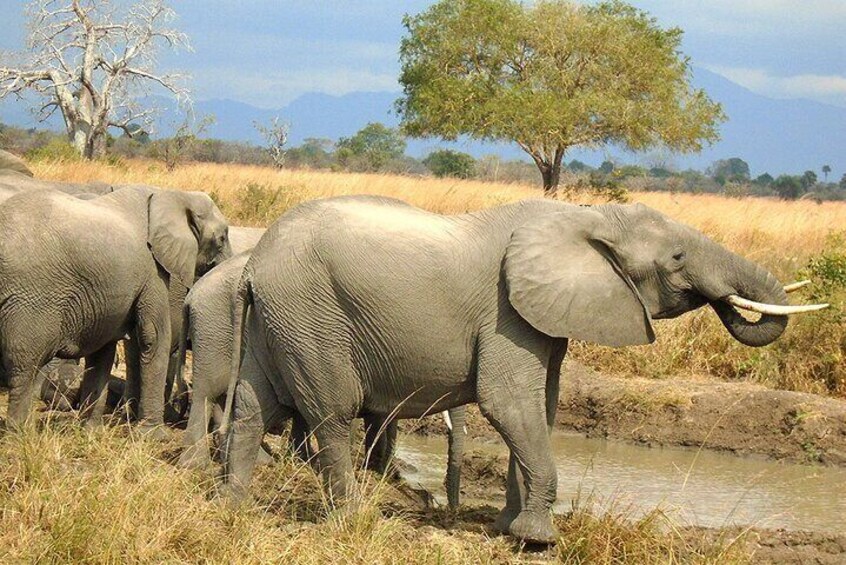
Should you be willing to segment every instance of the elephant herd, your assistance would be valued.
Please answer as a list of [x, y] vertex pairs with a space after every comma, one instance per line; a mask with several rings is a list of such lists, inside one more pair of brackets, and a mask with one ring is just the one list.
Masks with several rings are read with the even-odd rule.
[[[66, 360], [85, 359], [85, 369], [75, 402], [88, 426], [101, 425], [117, 343], [125, 341], [126, 378], [121, 397], [128, 415], [153, 437], [165, 434], [164, 413], [175, 381], [174, 404], [189, 417], [180, 465], [205, 468], [210, 462], [207, 433], [212, 419], [222, 443], [219, 493], [235, 501], [246, 498], [264, 436], [292, 420], [291, 448], [302, 457], [316, 462], [331, 500], [343, 503], [357, 490], [350, 448], [351, 422], [364, 417], [370, 466], [386, 472], [396, 438], [396, 421], [445, 411], [451, 434], [447, 484], [450, 504], [457, 503], [465, 404], [476, 403], [510, 449], [506, 503], [494, 527], [527, 542], [551, 543], [556, 538], [550, 511], [556, 496], [556, 470], [548, 438], [557, 407], [560, 370], [570, 338], [616, 347], [652, 343], [654, 319], [674, 318], [708, 303], [734, 338], [750, 347], [770, 344], [784, 332], [789, 315], [825, 306], [788, 306], [786, 290], [767, 270], [725, 249], [699, 232], [642, 205], [577, 206], [551, 200], [530, 200], [451, 217], [430, 213], [393, 199], [369, 196], [336, 197], [304, 203], [282, 215], [266, 230], [232, 227], [205, 193], [170, 191], [144, 186], [72, 185], [37, 181], [22, 162], [0, 152], [0, 356], [9, 394], [8, 428], [25, 424], [41, 368]], [[182, 369], [190, 346], [193, 360], [190, 394]], [[739, 313], [738, 308], [761, 314], [754, 322]]]

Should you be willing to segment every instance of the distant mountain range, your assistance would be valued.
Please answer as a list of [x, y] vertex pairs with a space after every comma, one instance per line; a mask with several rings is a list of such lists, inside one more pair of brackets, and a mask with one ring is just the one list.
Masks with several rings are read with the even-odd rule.
[[[831, 166], [833, 172], [830, 178], [839, 178], [846, 170], [846, 109], [806, 100], [777, 100], [756, 94], [716, 74], [696, 68], [694, 83], [723, 105], [730, 119], [721, 128], [721, 141], [697, 155], [672, 156], [668, 159], [675, 167], [704, 169], [715, 160], [737, 156], [748, 162], [754, 174], [769, 172], [774, 175], [785, 173], [798, 174], [810, 169], [818, 172], [824, 164]], [[234, 100], [208, 100], [195, 102], [194, 111], [198, 115], [214, 114], [217, 122], [206, 131], [206, 136], [232, 141], [260, 143], [261, 139], [254, 126], [253, 122], [268, 123], [277, 115], [291, 125], [289, 145], [295, 146], [307, 138], [326, 138], [334, 140], [351, 135], [369, 122], [380, 122], [393, 126], [399, 122], [392, 105], [399, 95], [395, 92], [356, 92], [340, 96], [308, 92], [280, 109], [262, 109]], [[515, 145], [507, 143], [496, 144], [471, 141], [449, 143], [433, 140], [409, 140], [408, 154], [419, 157], [438, 147], [453, 147], [477, 156], [493, 153], [505, 158], [526, 159], [526, 155]], [[10, 100], [0, 103], [0, 122], [25, 127], [37, 127], [25, 103]], [[566, 159], [578, 158], [595, 166], [610, 155], [628, 163], [637, 163], [647, 158], [612, 148], [606, 151], [573, 151]], [[179, 120], [173, 102], [157, 98], [159, 106], [168, 107], [159, 120], [160, 135], [168, 135]], [[62, 122], [55, 118], [47, 125], [58, 130]]]

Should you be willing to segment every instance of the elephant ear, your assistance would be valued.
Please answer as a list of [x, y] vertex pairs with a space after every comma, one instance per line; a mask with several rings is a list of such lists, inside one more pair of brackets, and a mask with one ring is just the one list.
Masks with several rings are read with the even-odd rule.
[[195, 232], [193, 214], [182, 195], [173, 191], [160, 191], [151, 195], [149, 202], [148, 227], [148, 244], [157, 263], [187, 288], [191, 288], [194, 282], [198, 250], [198, 244]]
[[634, 284], [615, 258], [612, 231], [605, 216], [594, 210], [579, 209], [549, 214], [523, 225], [514, 232], [507, 248], [504, 267], [509, 299], [516, 311], [537, 330], [554, 337], [566, 337], [616, 347], [652, 343], [655, 338], [648, 309]]

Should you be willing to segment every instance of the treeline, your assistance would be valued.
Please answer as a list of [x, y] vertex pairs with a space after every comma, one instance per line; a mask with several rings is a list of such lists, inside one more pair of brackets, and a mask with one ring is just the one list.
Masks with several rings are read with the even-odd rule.
[[[180, 128], [173, 137], [152, 140], [145, 132], [108, 138], [106, 159], [116, 162], [124, 158], [145, 158], [162, 160], [170, 169], [191, 161], [331, 170], [461, 178], [500, 182], [515, 182], [540, 185], [541, 180], [534, 164], [518, 160], [505, 160], [495, 155], [488, 155], [477, 159], [466, 153], [449, 149], [436, 149], [420, 160], [406, 154], [406, 141], [399, 131], [379, 123], [370, 123], [352, 136], [335, 140], [309, 137], [300, 145], [283, 149], [281, 159], [267, 148], [247, 143], [202, 138], [189, 128]], [[649, 191], [721, 194], [734, 197], [759, 196], [787, 199], [846, 200], [846, 173], [834, 182], [831, 167], [823, 164], [818, 172], [809, 170], [799, 175], [781, 175], [777, 177], [764, 173], [753, 178], [746, 162], [736, 157], [715, 162], [703, 172], [691, 169], [679, 171], [666, 164], [647, 166], [619, 163], [608, 159], [597, 168], [575, 159], [565, 164], [561, 182], [564, 187], [599, 189], [612, 192]], [[61, 133], [19, 128], [0, 124], [0, 146], [33, 160], [57, 159], [72, 160], [80, 158]]]

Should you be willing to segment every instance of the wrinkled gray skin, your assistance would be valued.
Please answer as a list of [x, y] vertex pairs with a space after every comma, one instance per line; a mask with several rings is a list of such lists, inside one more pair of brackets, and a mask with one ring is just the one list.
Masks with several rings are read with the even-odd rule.
[[[247, 263], [236, 299], [237, 315], [249, 304], [248, 315], [234, 318], [256, 339], [249, 339], [235, 390], [223, 492], [236, 499], [246, 494], [263, 428], [294, 408], [303, 415], [318, 440], [325, 485], [333, 497], [344, 499], [355, 490], [349, 445], [350, 422], [358, 413], [396, 413], [402, 419], [476, 402], [511, 450], [506, 506], [496, 520], [498, 529], [530, 542], [552, 542], [556, 536], [549, 512], [556, 496], [556, 470], [548, 438], [557, 405], [560, 369], [569, 337], [615, 347], [653, 342], [652, 319], [676, 317], [710, 302], [732, 335], [747, 345], [763, 345], [776, 340], [786, 327], [787, 317], [764, 316], [757, 322], [748, 322], [722, 300], [733, 294], [769, 304], [787, 304], [781, 284], [767, 271], [717, 245], [704, 235], [642, 205], [582, 207], [547, 200], [526, 201], [471, 214], [445, 217], [375, 197], [345, 197], [305, 203], [281, 217], [261, 240]], [[235, 340], [234, 360], [240, 358], [240, 340]]]
[[[77, 361], [69, 361], [54, 359], [39, 372], [39, 381], [44, 381], [35, 387], [36, 394], [47, 406], [57, 410], [65, 411], [79, 408], [79, 393], [83, 370]], [[178, 370], [179, 336], [183, 321], [183, 301], [189, 289], [181, 285], [169, 285], [168, 292], [171, 320], [171, 356], [169, 360], [167, 378], [165, 385], [165, 401], [170, 400], [172, 384]], [[240, 227], [230, 226], [229, 231], [229, 241], [232, 252], [236, 253], [253, 248], [265, 230], [258, 228]], [[132, 407], [133, 399], [121, 398], [127, 390], [119, 379], [109, 380], [109, 399], [106, 404], [110, 410], [122, 401], [128, 401]], [[139, 359], [135, 347], [126, 340], [125, 345], [128, 351], [127, 366], [128, 380], [137, 379], [140, 371]], [[170, 406], [166, 404], [165, 418], [177, 421], [183, 418], [184, 414], [177, 411], [168, 412]], [[232, 351], [227, 351], [226, 376], [227, 380], [229, 368], [228, 359]], [[90, 199], [87, 195], [77, 194], [75, 198]], [[181, 392], [186, 392], [183, 386]], [[117, 394], [119, 388], [121, 395]]]
[[95, 200], [85, 201], [45, 189], [18, 194], [0, 206], [0, 301], [0, 355], [10, 387], [8, 424], [19, 426], [27, 419], [36, 371], [54, 357], [65, 359], [84, 358], [87, 366], [81, 389], [81, 407], [91, 425], [100, 423], [116, 342], [127, 335], [141, 353], [139, 382], [128, 382], [140, 399], [138, 415], [146, 428], [156, 428], [162, 421], [165, 374], [171, 340], [168, 285], [192, 286], [194, 278], [230, 256], [226, 221], [207, 194], [154, 190], [147, 187], [127, 187]]
[[[184, 450], [179, 459], [179, 465], [188, 468], [206, 468], [211, 462], [206, 435], [210, 419], [214, 419], [215, 429], [220, 427], [230, 372], [233, 341], [233, 302], [243, 270], [250, 256], [251, 249], [265, 230], [258, 230], [257, 237], [252, 239], [242, 230], [249, 229], [232, 227], [229, 232], [233, 251], [239, 251], [243, 245], [249, 245], [249, 249], [229, 259], [198, 280], [185, 299], [180, 336], [180, 349], [177, 381], [180, 385], [176, 398], [186, 399], [187, 387], [182, 376], [186, 351], [189, 345], [192, 351], [192, 401], [184, 439]], [[367, 430], [365, 445], [367, 467], [381, 473], [387, 473], [394, 453], [397, 428], [394, 420], [386, 423], [385, 418], [369, 415], [364, 422]], [[453, 428], [450, 438], [449, 462], [446, 481], [449, 505], [455, 508], [459, 502], [460, 471], [464, 448], [465, 426], [464, 408], [457, 408], [450, 411]], [[299, 415], [294, 413], [290, 439], [292, 451], [305, 461], [310, 461], [314, 458], [310, 448], [308, 427]]]
[[[17, 194], [37, 190], [56, 190], [70, 194], [81, 200], [90, 200], [113, 191], [113, 187], [104, 183], [79, 184], [45, 181], [36, 179], [31, 171], [23, 160], [8, 152], [0, 150], [0, 204]], [[82, 370], [78, 363], [56, 359], [40, 370], [36, 388], [37, 393], [47, 404], [61, 410], [70, 409], [75, 402], [73, 393], [78, 391], [78, 385], [82, 375]]]
[[22, 159], [4, 150], [0, 150], [0, 171], [8, 171], [18, 173], [30, 177], [34, 177], [33, 173]]
[[79, 197], [83, 199], [89, 199], [113, 192], [115, 188], [105, 183], [95, 182], [83, 184], [69, 183], [36, 179], [29, 175], [13, 170], [2, 168], [4, 163], [0, 162], [0, 203], [19, 193], [44, 190], [54, 190]]

